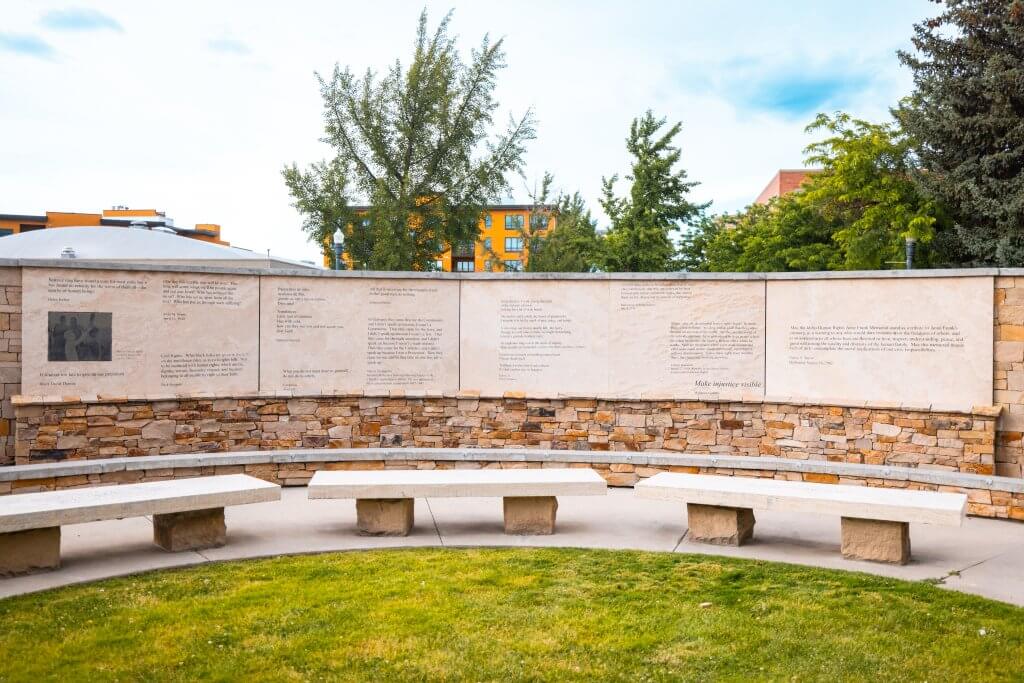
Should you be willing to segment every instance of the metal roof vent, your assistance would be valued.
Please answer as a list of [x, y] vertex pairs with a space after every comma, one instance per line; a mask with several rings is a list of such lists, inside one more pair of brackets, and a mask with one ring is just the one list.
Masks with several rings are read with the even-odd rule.
[[72, 259], [76, 258], [76, 254], [73, 248], [69, 246], [65, 246], [61, 251], [60, 258], [65, 259]]

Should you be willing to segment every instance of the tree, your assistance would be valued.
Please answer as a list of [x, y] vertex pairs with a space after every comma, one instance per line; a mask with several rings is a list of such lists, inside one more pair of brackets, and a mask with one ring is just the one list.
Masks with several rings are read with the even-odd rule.
[[615, 197], [614, 189], [618, 175], [602, 179], [602, 206], [612, 224], [605, 238], [605, 266], [610, 271], [659, 272], [675, 270], [677, 266], [673, 234], [680, 229], [680, 224], [697, 218], [709, 204], [694, 204], [685, 198], [698, 183], [687, 180], [686, 170], [674, 168], [681, 158], [681, 151], [671, 143], [681, 129], [681, 123], [675, 123], [666, 131], [660, 132], [667, 119], [656, 119], [649, 109], [642, 117], [633, 120], [626, 143], [627, 149], [634, 158], [630, 174], [626, 178], [632, 182], [628, 197]]
[[753, 204], [741, 212], [705, 217], [684, 236], [680, 250], [682, 265], [687, 271], [757, 272], [827, 270], [837, 268], [841, 252], [831, 238], [836, 228], [803, 202], [799, 194], [789, 194], [771, 200], [768, 204]]
[[[334, 251], [331, 246], [333, 233], [340, 228], [344, 231], [357, 217], [348, 204], [349, 183], [344, 162], [337, 158], [329, 162], [318, 162], [311, 165], [307, 171], [302, 171], [294, 164], [285, 167], [282, 173], [293, 200], [293, 205], [303, 217], [303, 229], [309, 240], [319, 245], [333, 268], [336, 264]], [[359, 245], [354, 238], [349, 244], [350, 254], [353, 247], [358, 247], [360, 251], [365, 251], [365, 240], [359, 240]], [[356, 233], [357, 238], [363, 235]]]
[[939, 16], [915, 25], [914, 53], [900, 51], [899, 58], [914, 71], [915, 92], [895, 113], [908, 133], [917, 139], [921, 168], [915, 179], [927, 194], [948, 206], [955, 221], [956, 232], [974, 263], [1016, 267], [1024, 264], [1024, 2], [1020, 0], [945, 0], [945, 9]]
[[[807, 128], [808, 132], [823, 131], [830, 135], [806, 148], [808, 164], [822, 166], [822, 171], [806, 183], [798, 203], [816, 212], [826, 221], [836, 226], [831, 238], [839, 249], [839, 257], [831, 260], [841, 269], [879, 269], [903, 260], [906, 239], [911, 238], [926, 246], [939, 230], [948, 230], [950, 226], [942, 206], [921, 193], [912, 178], [916, 163], [913, 151], [915, 142], [896, 125], [870, 123], [838, 112], [835, 116], [820, 114]], [[922, 251], [921, 265], [943, 256]]]
[[528, 110], [520, 119], [511, 118], [503, 134], [492, 135], [493, 114], [498, 106], [494, 96], [497, 74], [505, 65], [502, 39], [492, 43], [487, 35], [465, 63], [448, 33], [450, 12], [431, 35], [428, 31], [426, 10], [420, 15], [412, 60], [406, 68], [397, 60], [381, 78], [369, 69], [361, 79], [337, 65], [329, 77], [317, 74], [324, 103], [325, 137], [321, 139], [335, 149], [335, 159], [329, 164], [315, 164], [304, 172], [293, 165], [282, 172], [297, 207], [305, 215], [306, 229], [313, 240], [322, 240], [326, 224], [316, 213], [317, 207], [339, 207], [351, 205], [351, 193], [361, 195], [370, 205], [363, 218], [355, 222], [346, 240], [369, 268], [385, 270], [431, 270], [436, 255], [449, 245], [475, 241], [483, 208], [509, 190], [508, 175], [522, 170], [526, 142], [535, 137], [533, 113]]
[[602, 262], [600, 241], [596, 230], [597, 226], [578, 191], [571, 195], [560, 195], [553, 211], [556, 221], [555, 226], [549, 233], [542, 235], [538, 234], [531, 243], [527, 269], [532, 272], [591, 272], [597, 269]]
[[753, 205], [734, 215], [717, 216], [703, 221], [682, 239], [681, 258], [686, 269], [721, 271], [769, 271], [883, 269], [903, 262], [906, 238], [914, 238], [920, 244], [915, 263], [920, 266], [948, 265], [958, 259], [949, 240], [953, 227], [943, 207], [922, 193], [913, 180], [915, 168], [914, 141], [895, 124], [875, 124], [838, 113], [833, 116], [821, 114], [807, 128], [808, 132], [823, 131], [827, 136], [806, 148], [808, 162], [822, 167], [798, 191], [773, 199], [768, 205]]

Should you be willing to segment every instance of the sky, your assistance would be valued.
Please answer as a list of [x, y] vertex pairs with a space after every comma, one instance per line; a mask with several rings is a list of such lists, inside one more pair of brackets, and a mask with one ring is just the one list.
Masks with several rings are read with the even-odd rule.
[[605, 227], [597, 203], [602, 176], [628, 173], [629, 159], [624, 143], [630, 120], [648, 110], [684, 125], [677, 141], [698, 202], [712, 201], [711, 212], [735, 211], [750, 203], [778, 169], [803, 166], [803, 148], [815, 139], [803, 131], [817, 113], [840, 110], [875, 121], [888, 120], [888, 108], [911, 89], [911, 77], [896, 59], [896, 50], [909, 47], [913, 23], [935, 14], [938, 6], [926, 0], [841, 0], [592, 1], [446, 2], [364, 1], [136, 2], [0, 0], [0, 213], [93, 212], [116, 205], [163, 210], [180, 226], [217, 222], [231, 244], [294, 259], [317, 260], [319, 248], [307, 242], [279, 172], [286, 163], [306, 164], [332, 155], [322, 137], [322, 105], [315, 74], [346, 64], [358, 73], [410, 59], [417, 16], [425, 5], [434, 23], [453, 8], [452, 31], [467, 54], [485, 34], [504, 39], [508, 65], [498, 79], [499, 124], [531, 107], [538, 121], [537, 138], [529, 146], [525, 178], [513, 177], [510, 201], [523, 201], [546, 170], [554, 173], [558, 190], [581, 191]]

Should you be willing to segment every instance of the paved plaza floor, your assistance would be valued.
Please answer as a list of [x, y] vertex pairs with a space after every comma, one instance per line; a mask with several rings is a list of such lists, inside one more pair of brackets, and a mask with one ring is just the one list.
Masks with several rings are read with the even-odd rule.
[[911, 524], [913, 561], [904, 567], [843, 559], [839, 553], [840, 522], [838, 517], [758, 511], [754, 541], [739, 548], [704, 545], [687, 541], [685, 506], [669, 501], [638, 499], [630, 489], [610, 489], [607, 497], [559, 497], [557, 533], [552, 536], [508, 536], [503, 533], [501, 498], [417, 499], [415, 504], [416, 526], [408, 537], [370, 538], [355, 534], [355, 506], [353, 500], [308, 500], [305, 487], [283, 489], [282, 501], [226, 508], [228, 543], [224, 547], [197, 552], [167, 553], [152, 544], [152, 520], [143, 517], [62, 527], [62, 566], [59, 570], [0, 580], [0, 597], [119, 575], [209, 562], [288, 554], [416, 546], [449, 547], [483, 546], [608, 548], [708, 554], [766, 560], [864, 572], [910, 580], [937, 579], [942, 586], [1024, 606], [1024, 524], [968, 517], [962, 529]]

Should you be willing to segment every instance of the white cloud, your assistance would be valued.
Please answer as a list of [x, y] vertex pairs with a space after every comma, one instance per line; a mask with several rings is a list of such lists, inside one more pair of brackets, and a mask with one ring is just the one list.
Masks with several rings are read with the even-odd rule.
[[[9, 54], [0, 63], [0, 100], [17, 104], [0, 109], [0, 145], [6, 157], [0, 168], [0, 212], [93, 211], [116, 204], [164, 209], [181, 224], [217, 221], [233, 244], [296, 258], [316, 258], [317, 249], [305, 241], [278, 172], [285, 162], [310, 162], [330, 154], [321, 143], [321, 106], [313, 71], [328, 71], [337, 61], [359, 71], [385, 68], [396, 56], [407, 60], [421, 3], [254, 2], [239, 6], [190, 0], [163, 6], [125, 1], [93, 2], [89, 8], [116, 22], [124, 32], [48, 35], [63, 59], [52, 62]], [[927, 0], [846, 2], [794, 3], [705, 2], [551, 3], [530, 0], [511, 4], [467, 3], [457, 8], [452, 27], [467, 51], [486, 32], [506, 39], [509, 66], [500, 79], [499, 93], [504, 109], [495, 120], [533, 105], [539, 119], [539, 136], [530, 150], [528, 183], [550, 169], [565, 190], [580, 189], [595, 206], [601, 176], [628, 170], [624, 141], [630, 119], [648, 108], [684, 124], [681, 142], [685, 166], [700, 185], [696, 199], [713, 199], [718, 210], [739, 208], [753, 199], [777, 168], [801, 165], [806, 117], [788, 115], [765, 102], [765, 88], [846, 79], [835, 103], [860, 116], [879, 119], [910, 84], [892, 52], [909, 43], [911, 24], [935, 11]], [[64, 7], [43, 2], [5, 6], [5, 31], [29, 33], [44, 14]], [[430, 2], [434, 21], [450, 4]]]

